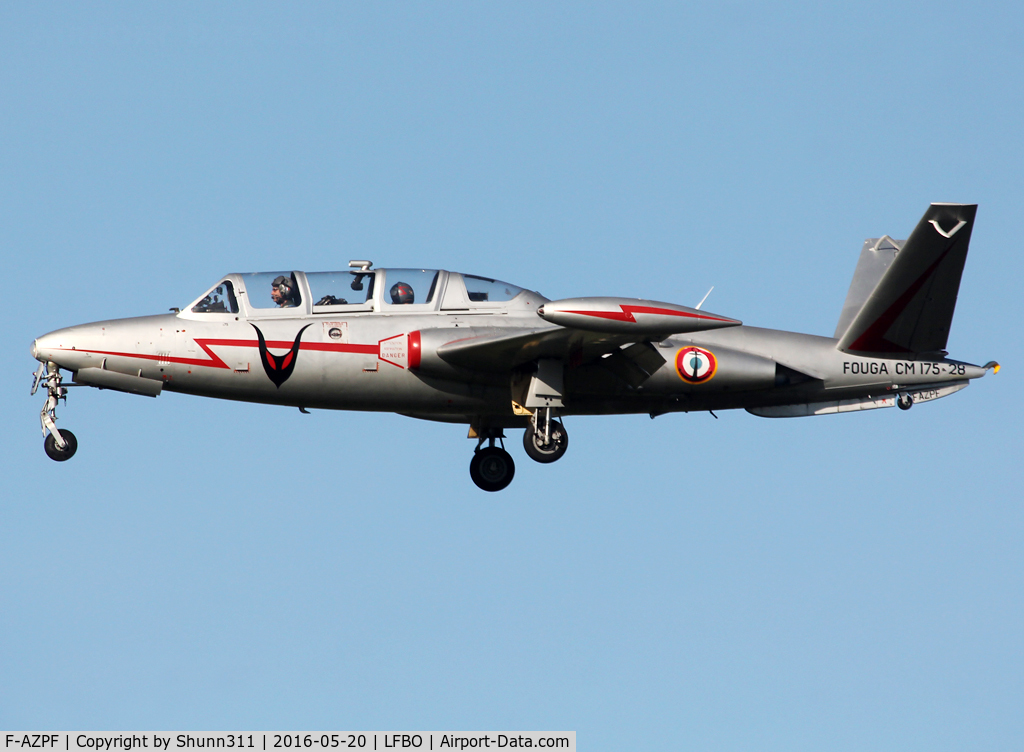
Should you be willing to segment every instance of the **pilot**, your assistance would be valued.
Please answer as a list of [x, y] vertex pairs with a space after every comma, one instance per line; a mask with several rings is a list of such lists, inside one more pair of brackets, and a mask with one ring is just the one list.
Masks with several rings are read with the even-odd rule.
[[414, 303], [414, 292], [411, 286], [403, 282], [396, 282], [390, 289], [390, 293], [393, 304], [410, 304]]
[[271, 298], [278, 307], [292, 307], [296, 306], [295, 297], [294, 284], [290, 277], [280, 275], [272, 281]]

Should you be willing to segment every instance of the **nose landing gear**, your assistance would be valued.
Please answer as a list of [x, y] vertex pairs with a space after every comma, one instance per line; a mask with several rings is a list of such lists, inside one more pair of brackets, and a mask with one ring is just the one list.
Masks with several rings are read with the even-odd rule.
[[44, 449], [48, 457], [56, 461], [67, 461], [77, 452], [78, 442], [73, 433], [67, 430], [58, 430], [55, 424], [56, 418], [55, 412], [59, 400], [64, 399], [66, 404], [67, 389], [62, 386], [62, 378], [58, 367], [52, 361], [41, 365], [35, 376], [31, 394], [34, 395], [41, 384], [45, 384], [47, 391], [47, 397], [40, 415], [41, 426], [44, 437]]
[[[64, 429], [47, 435], [44, 441], [44, 449], [48, 457], [55, 461], [64, 461], [71, 458], [77, 450], [78, 443], [77, 439], [73, 433], [66, 429]], [[57, 444], [56, 435], [60, 435], [64, 442], [64, 447]]]
[[[503, 440], [503, 433], [498, 430], [481, 436], [470, 464], [470, 474], [474, 483], [484, 491], [493, 492], [499, 491], [507, 487], [512, 481], [515, 471], [515, 466], [512, 456], [502, 447], [495, 446], [495, 440]], [[488, 447], [483, 447], [484, 441], [488, 441]]]

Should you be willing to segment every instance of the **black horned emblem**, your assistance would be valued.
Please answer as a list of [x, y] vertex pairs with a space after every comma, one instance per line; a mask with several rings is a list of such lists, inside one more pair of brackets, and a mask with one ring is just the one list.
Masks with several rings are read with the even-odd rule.
[[268, 351], [265, 337], [259, 328], [252, 324], [258, 335], [260, 356], [265, 372], [278, 389], [291, 375], [294, 369], [301, 344], [300, 339], [302, 334], [312, 323], [305, 326], [299, 330], [289, 351], [281, 356], [274, 355]]

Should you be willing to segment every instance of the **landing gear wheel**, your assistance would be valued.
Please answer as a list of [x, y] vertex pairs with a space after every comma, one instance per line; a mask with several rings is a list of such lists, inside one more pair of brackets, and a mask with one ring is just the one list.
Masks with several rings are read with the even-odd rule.
[[62, 449], [58, 444], [53, 434], [48, 434], [44, 442], [44, 449], [48, 457], [55, 461], [59, 462], [68, 460], [76, 453], [78, 445], [77, 439], [73, 433], [65, 429], [61, 429], [60, 434], [66, 443], [66, 446]]
[[912, 395], [905, 393], [901, 393], [897, 399], [897, 406], [903, 410], [908, 410], [912, 407], [914, 403]]
[[561, 422], [556, 420], [550, 420], [550, 440], [546, 445], [543, 440], [543, 433], [535, 430], [532, 423], [527, 426], [524, 436], [524, 448], [529, 457], [539, 463], [551, 463], [556, 461], [564, 455], [568, 447], [568, 437], [567, 432]]
[[502, 448], [492, 446], [481, 449], [474, 454], [470, 464], [470, 474], [473, 481], [478, 487], [485, 491], [492, 492], [500, 491], [508, 486], [514, 477], [515, 467], [512, 456]]

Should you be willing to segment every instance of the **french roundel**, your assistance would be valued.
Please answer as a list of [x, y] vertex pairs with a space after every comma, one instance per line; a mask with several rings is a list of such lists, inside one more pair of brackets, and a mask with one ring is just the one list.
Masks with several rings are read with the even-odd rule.
[[679, 350], [676, 357], [676, 370], [681, 379], [688, 383], [695, 384], [703, 383], [709, 380], [715, 375], [717, 368], [717, 360], [711, 352], [698, 347], [691, 346]]

